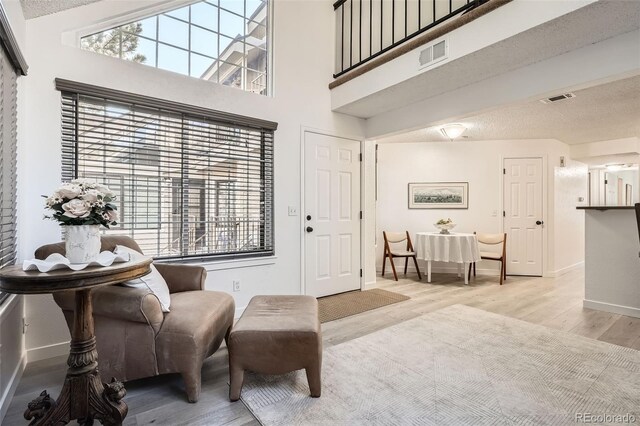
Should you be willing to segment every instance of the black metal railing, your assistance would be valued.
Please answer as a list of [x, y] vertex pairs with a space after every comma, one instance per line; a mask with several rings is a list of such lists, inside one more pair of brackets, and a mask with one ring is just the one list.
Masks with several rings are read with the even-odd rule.
[[336, 78], [381, 55], [420, 34], [460, 14], [488, 1], [489, 0], [338, 0], [333, 4], [336, 15], [337, 40]]

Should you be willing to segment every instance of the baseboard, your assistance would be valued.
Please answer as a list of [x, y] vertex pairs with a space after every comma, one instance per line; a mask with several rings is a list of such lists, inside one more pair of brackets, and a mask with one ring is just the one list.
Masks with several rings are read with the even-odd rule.
[[601, 302], [584, 299], [583, 302], [583, 307], [590, 309], [598, 310], [623, 315], [640, 318], [640, 308], [631, 307]]
[[69, 341], [67, 341], [58, 343], [39, 347], [33, 348], [27, 350], [27, 359], [29, 363], [46, 359], [67, 355], [69, 352]]
[[559, 277], [568, 273], [572, 271], [583, 267], [584, 265], [584, 261], [581, 261], [574, 264], [554, 271], [549, 271], [546, 275], [545, 273], [545, 277], [549, 277], [551, 278], [555, 277]]
[[5, 415], [9, 407], [21, 378], [26, 366], [27, 360], [26, 354], [23, 354], [20, 361], [16, 367], [10, 379], [9, 380], [9, 384], [0, 399], [0, 424], [2, 424]]
[[374, 281], [365, 282], [364, 285], [363, 290], [366, 290], [375, 286], [377, 282], [376, 280], [372, 280]]

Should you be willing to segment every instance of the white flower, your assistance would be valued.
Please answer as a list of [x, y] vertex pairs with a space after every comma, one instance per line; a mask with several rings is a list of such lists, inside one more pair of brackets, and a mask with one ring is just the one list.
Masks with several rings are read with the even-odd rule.
[[79, 185], [71, 183], [65, 183], [58, 189], [54, 195], [57, 195], [62, 198], [73, 199], [77, 197], [82, 193], [82, 189]]
[[85, 218], [89, 216], [91, 212], [91, 208], [90, 204], [86, 201], [78, 199], [72, 199], [72, 200], [62, 205], [63, 210], [65, 210], [64, 216], [75, 218]]
[[83, 178], [79, 178], [71, 181], [72, 184], [76, 184], [85, 188], [90, 189], [95, 188], [97, 184], [95, 180]]
[[109, 197], [113, 198], [115, 194], [105, 185], [100, 184], [96, 184], [95, 187], [96, 190], [100, 192], [103, 196], [104, 197]]
[[50, 208], [54, 205], [61, 203], [64, 200], [56, 193], [54, 193], [54, 194], [46, 199], [46, 205]]
[[81, 199], [90, 203], [93, 204], [97, 202], [99, 197], [103, 195], [96, 189], [87, 189], [84, 194], [80, 197]]

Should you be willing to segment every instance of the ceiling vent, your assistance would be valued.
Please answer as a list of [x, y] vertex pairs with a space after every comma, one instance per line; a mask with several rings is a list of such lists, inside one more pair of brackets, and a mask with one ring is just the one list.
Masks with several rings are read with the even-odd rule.
[[430, 66], [447, 58], [448, 52], [448, 47], [447, 40], [445, 39], [431, 45], [421, 51], [419, 57], [420, 69]]
[[539, 100], [543, 103], [548, 104], [558, 102], [567, 99], [574, 98], [576, 94], [570, 93], [566, 93]]

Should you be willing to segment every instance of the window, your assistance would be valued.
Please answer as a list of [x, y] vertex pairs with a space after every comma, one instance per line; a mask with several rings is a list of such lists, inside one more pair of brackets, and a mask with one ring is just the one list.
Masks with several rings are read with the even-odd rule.
[[113, 235], [128, 235], [135, 239], [146, 254], [159, 258], [220, 258], [271, 255], [274, 251], [273, 244], [273, 134], [276, 127], [275, 123], [203, 109], [56, 79], [57, 88], [62, 92], [63, 157], [63, 179], [68, 180], [80, 177], [92, 178], [105, 183], [118, 195], [120, 223], [105, 233]]
[[[4, 49], [0, 48], [0, 150], [0, 268], [14, 264], [16, 259], [16, 156], [17, 134], [17, 74]], [[0, 303], [9, 296], [4, 293], [0, 292]]]
[[256, 93], [266, 95], [268, 88], [268, 0], [206, 0], [80, 38], [81, 48], [126, 60], [132, 61]]

